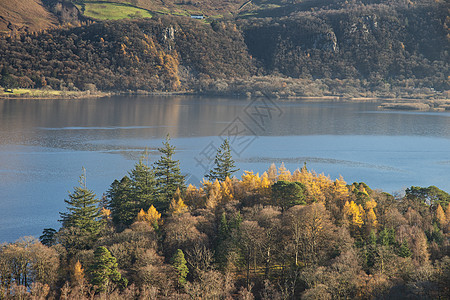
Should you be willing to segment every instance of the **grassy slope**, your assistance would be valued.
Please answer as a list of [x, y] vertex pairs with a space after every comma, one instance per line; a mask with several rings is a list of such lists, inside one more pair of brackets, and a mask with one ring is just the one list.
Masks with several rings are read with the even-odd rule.
[[[228, 15], [231, 13], [235, 13], [245, 0], [228, 0], [230, 1], [216, 0], [190, 1], [176, 0], [114, 0], [103, 1], [101, 0], [96, 1], [88, 1], [86, 7], [93, 3], [106, 4], [104, 2], [121, 4], [123, 5], [121, 9], [134, 8], [139, 8], [156, 13], [179, 15], [204, 14], [208, 16], [217, 17]], [[90, 16], [86, 11], [85, 15]]]
[[[134, 17], [138, 17], [143, 18], [152, 16], [147, 10], [139, 8], [125, 4], [118, 3], [102, 2], [93, 1], [91, 2], [86, 2], [84, 9], [84, 15], [87, 17], [102, 20], [114, 20], [130, 18]], [[82, 11], [81, 5], [77, 5], [78, 9]]]
[[10, 31], [7, 24], [11, 23], [16, 28], [28, 29], [30, 31], [36, 31], [54, 26], [58, 21], [55, 16], [54, 16], [43, 7], [41, 0], [4, 0], [0, 2], [0, 32], [6, 32]]

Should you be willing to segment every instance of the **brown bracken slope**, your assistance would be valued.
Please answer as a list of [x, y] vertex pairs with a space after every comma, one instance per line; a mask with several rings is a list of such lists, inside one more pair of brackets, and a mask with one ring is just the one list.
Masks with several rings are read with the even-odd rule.
[[0, 0], [0, 32], [8, 32], [16, 30], [23, 31], [29, 31], [31, 32], [55, 26], [58, 22], [57, 18], [49, 12], [46, 9], [43, 5], [41, 0]]

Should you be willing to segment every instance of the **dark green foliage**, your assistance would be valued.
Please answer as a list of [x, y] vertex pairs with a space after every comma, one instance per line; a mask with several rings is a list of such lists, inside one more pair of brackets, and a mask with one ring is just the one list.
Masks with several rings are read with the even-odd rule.
[[241, 24], [250, 54], [259, 62], [268, 73], [278, 71], [285, 75], [298, 78], [368, 79], [368, 88], [373, 91], [379, 91], [390, 88], [392, 84], [399, 84], [408, 79], [421, 79], [415, 82], [417, 88], [431, 84], [434, 88], [442, 90], [449, 89], [448, 75], [449, 47], [445, 23], [447, 9], [443, 2], [424, 2], [419, 5], [410, 6], [399, 3], [390, 3], [382, 5], [357, 1], [350, 5], [340, 2], [328, 1], [329, 6], [317, 12], [296, 12], [287, 17], [243, 20]]
[[395, 230], [392, 228], [385, 228], [379, 233], [378, 242], [379, 244], [385, 246], [391, 246], [396, 245], [395, 236]]
[[177, 249], [176, 253], [174, 255], [171, 260], [171, 264], [175, 269], [177, 274], [178, 280], [179, 285], [182, 286], [186, 283], [186, 278], [189, 271], [187, 265], [187, 263], [185, 259], [183, 251], [181, 249]]
[[126, 287], [127, 283], [126, 278], [123, 278], [118, 270], [118, 265], [115, 257], [113, 257], [108, 249], [104, 247], [98, 247], [94, 253], [94, 260], [89, 270], [91, 280], [91, 284], [97, 287], [97, 291], [100, 292], [105, 291], [111, 283], [121, 284]]
[[298, 205], [306, 204], [305, 199], [305, 195], [306, 189], [305, 185], [299, 182], [290, 182], [281, 180], [276, 182], [276, 183], [272, 185], [272, 197], [274, 205], [281, 207], [283, 211], [284, 211], [293, 206]]
[[[66, 237], [61, 239], [69, 243], [64, 246], [74, 245], [77, 248], [90, 248], [95, 241], [99, 236], [101, 230], [104, 225], [103, 221], [99, 218], [100, 216], [98, 204], [99, 202], [92, 190], [87, 189], [86, 184], [86, 175], [84, 174], [80, 176], [80, 186], [75, 188], [74, 192], [69, 194], [69, 199], [64, 201], [66, 202], [68, 212], [64, 213], [60, 213], [62, 225], [60, 233]], [[81, 244], [74, 244], [68, 241], [73, 239], [83, 241]]]
[[18, 87], [19, 85], [17, 81], [16, 76], [11, 75], [7, 67], [3, 67], [1, 72], [0, 75], [0, 86], [3, 87], [5, 92], [13, 92], [13, 89]]
[[400, 246], [398, 250], [398, 255], [401, 257], [406, 258], [411, 256], [412, 254], [412, 253], [409, 247], [407, 242], [405, 240]]
[[142, 157], [129, 174], [131, 181], [131, 191], [130, 198], [136, 202], [134, 212], [136, 212], [136, 216], [138, 212], [142, 209], [146, 210], [154, 203], [155, 199], [156, 184], [155, 175], [154, 171], [149, 166], [145, 164]]
[[55, 244], [56, 242], [56, 235], [57, 231], [55, 229], [51, 228], [45, 228], [43, 231], [42, 235], [39, 238], [40, 242], [44, 245], [48, 246], [49, 247]]
[[147, 210], [155, 201], [155, 195], [156, 183], [153, 170], [144, 163], [144, 159], [142, 157], [133, 169], [129, 173], [130, 177], [124, 176], [120, 182], [116, 180], [112, 183], [111, 187], [107, 194], [109, 201], [109, 207], [111, 210], [113, 221], [116, 225], [120, 225], [120, 224], [128, 226], [135, 221], [137, 215], [141, 209]]
[[437, 223], [435, 222], [430, 230], [425, 232], [430, 243], [434, 241], [435, 242], [440, 245], [444, 242], [445, 238], [444, 234], [442, 232], [439, 227]]
[[114, 224], [119, 225], [119, 224], [130, 225], [133, 221], [137, 214], [135, 214], [135, 204], [133, 200], [130, 196], [132, 187], [131, 186], [131, 181], [128, 176], [124, 176], [120, 181], [116, 180], [112, 183], [110, 188], [107, 193], [107, 196], [109, 200], [108, 206], [111, 210], [111, 214]]
[[223, 212], [221, 216], [220, 221], [218, 228], [218, 234], [217, 232], [215, 259], [221, 269], [224, 269], [225, 265], [226, 265], [227, 255], [229, 245], [229, 241], [231, 237], [231, 229], [228, 223], [225, 212]]
[[365, 246], [363, 250], [363, 256], [365, 261], [365, 265], [366, 269], [370, 269], [374, 266], [377, 253], [377, 237], [374, 231], [371, 231], [368, 238], [365, 242]]
[[440, 203], [444, 211], [448, 205], [450, 201], [450, 195], [447, 193], [434, 186], [430, 186], [426, 188], [420, 187], [411, 186], [410, 188], [406, 189], [406, 197], [411, 200], [415, 201], [419, 203], [424, 203], [431, 206], [435, 210]]
[[231, 178], [232, 174], [238, 171], [240, 169], [236, 169], [235, 163], [232, 157], [229, 142], [226, 138], [217, 151], [214, 161], [214, 169], [210, 170], [209, 174], [205, 175], [206, 178], [212, 181], [218, 180], [223, 182], [227, 177]]
[[166, 139], [163, 143], [163, 147], [158, 149], [161, 154], [160, 159], [154, 163], [154, 168], [156, 179], [156, 188], [160, 203], [154, 207], [156, 207], [158, 211], [163, 211], [167, 208], [178, 188], [182, 194], [186, 190], [185, 181], [185, 176], [181, 174], [180, 168], [178, 160], [174, 160], [173, 156], [175, 152], [175, 146], [171, 145], [169, 135], [167, 135]]

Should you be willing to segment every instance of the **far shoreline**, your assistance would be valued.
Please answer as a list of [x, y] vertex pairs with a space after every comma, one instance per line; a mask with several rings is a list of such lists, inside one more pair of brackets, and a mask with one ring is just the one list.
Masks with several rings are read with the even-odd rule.
[[281, 97], [277, 95], [247, 95], [230, 91], [219, 92], [219, 93], [209, 91], [205, 92], [187, 91], [152, 91], [154, 92], [140, 90], [136, 91], [103, 92], [99, 91], [71, 91], [31, 89], [14, 89], [13, 93], [9, 92], [0, 91], [0, 100], [50, 100], [59, 99], [63, 100], [92, 99], [97, 99], [115, 96], [196, 96], [227, 97], [251, 99], [263, 98], [276, 99], [288, 101], [294, 101], [298, 100], [305, 101], [328, 101], [351, 102], [380, 102], [379, 110], [399, 110], [422, 111], [450, 111], [450, 98], [434, 98], [432, 94], [425, 98], [421, 97], [400, 97], [366, 96], [368, 97], [360, 96], [352, 97], [348, 95], [329, 95], [317, 96], [291, 95], [287, 97]]

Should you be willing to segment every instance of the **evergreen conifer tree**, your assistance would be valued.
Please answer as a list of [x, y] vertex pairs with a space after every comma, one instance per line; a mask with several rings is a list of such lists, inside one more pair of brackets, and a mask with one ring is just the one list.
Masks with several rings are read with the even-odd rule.
[[73, 189], [75, 189], [73, 193], [69, 193], [69, 200], [64, 200], [68, 206], [67, 208], [68, 212], [64, 213], [60, 213], [62, 225], [63, 236], [65, 235], [64, 241], [66, 241], [66, 247], [71, 247], [72, 241], [75, 242], [74, 247], [77, 248], [90, 248], [95, 240], [97, 239], [104, 224], [100, 217], [100, 212], [98, 206], [99, 202], [92, 190], [87, 189], [86, 184], [86, 177], [85, 170], [83, 167], [83, 174], [81, 175], [79, 180], [80, 186]]
[[398, 250], [398, 254], [399, 256], [404, 258], [409, 257], [413, 254], [412, 253], [409, 247], [407, 242], [405, 241], [403, 241], [400, 246]]
[[110, 283], [120, 283], [126, 285], [127, 283], [125, 278], [123, 278], [118, 270], [118, 264], [115, 257], [113, 257], [108, 249], [104, 247], [98, 247], [94, 253], [94, 260], [91, 266], [90, 271], [91, 283], [97, 287], [97, 291], [105, 291], [107, 287]]
[[186, 278], [189, 271], [187, 266], [187, 262], [185, 259], [183, 251], [181, 249], [177, 249], [176, 253], [174, 255], [171, 260], [171, 263], [175, 269], [178, 276], [178, 282], [181, 286], [185, 284], [186, 282]]
[[56, 236], [55, 238], [56, 232], [56, 230], [52, 228], [45, 228], [43, 231], [42, 235], [39, 238], [40, 242], [44, 245], [48, 246], [49, 247], [53, 246], [56, 242]]
[[172, 158], [175, 152], [175, 146], [171, 145], [169, 135], [167, 135], [166, 139], [163, 143], [163, 147], [158, 149], [161, 154], [160, 159], [154, 163], [154, 168], [156, 179], [156, 188], [160, 203], [158, 210], [161, 211], [167, 209], [178, 188], [183, 194], [186, 188], [185, 183], [185, 176], [181, 175], [179, 161]]
[[233, 173], [237, 172], [240, 169], [236, 169], [235, 163], [232, 158], [231, 151], [228, 139], [225, 139], [217, 151], [214, 161], [214, 167], [205, 177], [211, 181], [215, 181], [216, 179], [220, 181], [225, 181], [226, 177], [231, 177]]
[[112, 184], [107, 196], [110, 200], [108, 205], [111, 210], [113, 221], [116, 225], [122, 224], [127, 226], [132, 224], [135, 220], [137, 215], [141, 209], [146, 210], [154, 203], [156, 184], [154, 173], [152, 169], [144, 163], [144, 155], [135, 166], [134, 169], [129, 172], [129, 177], [125, 176], [120, 182], [116, 180]]

